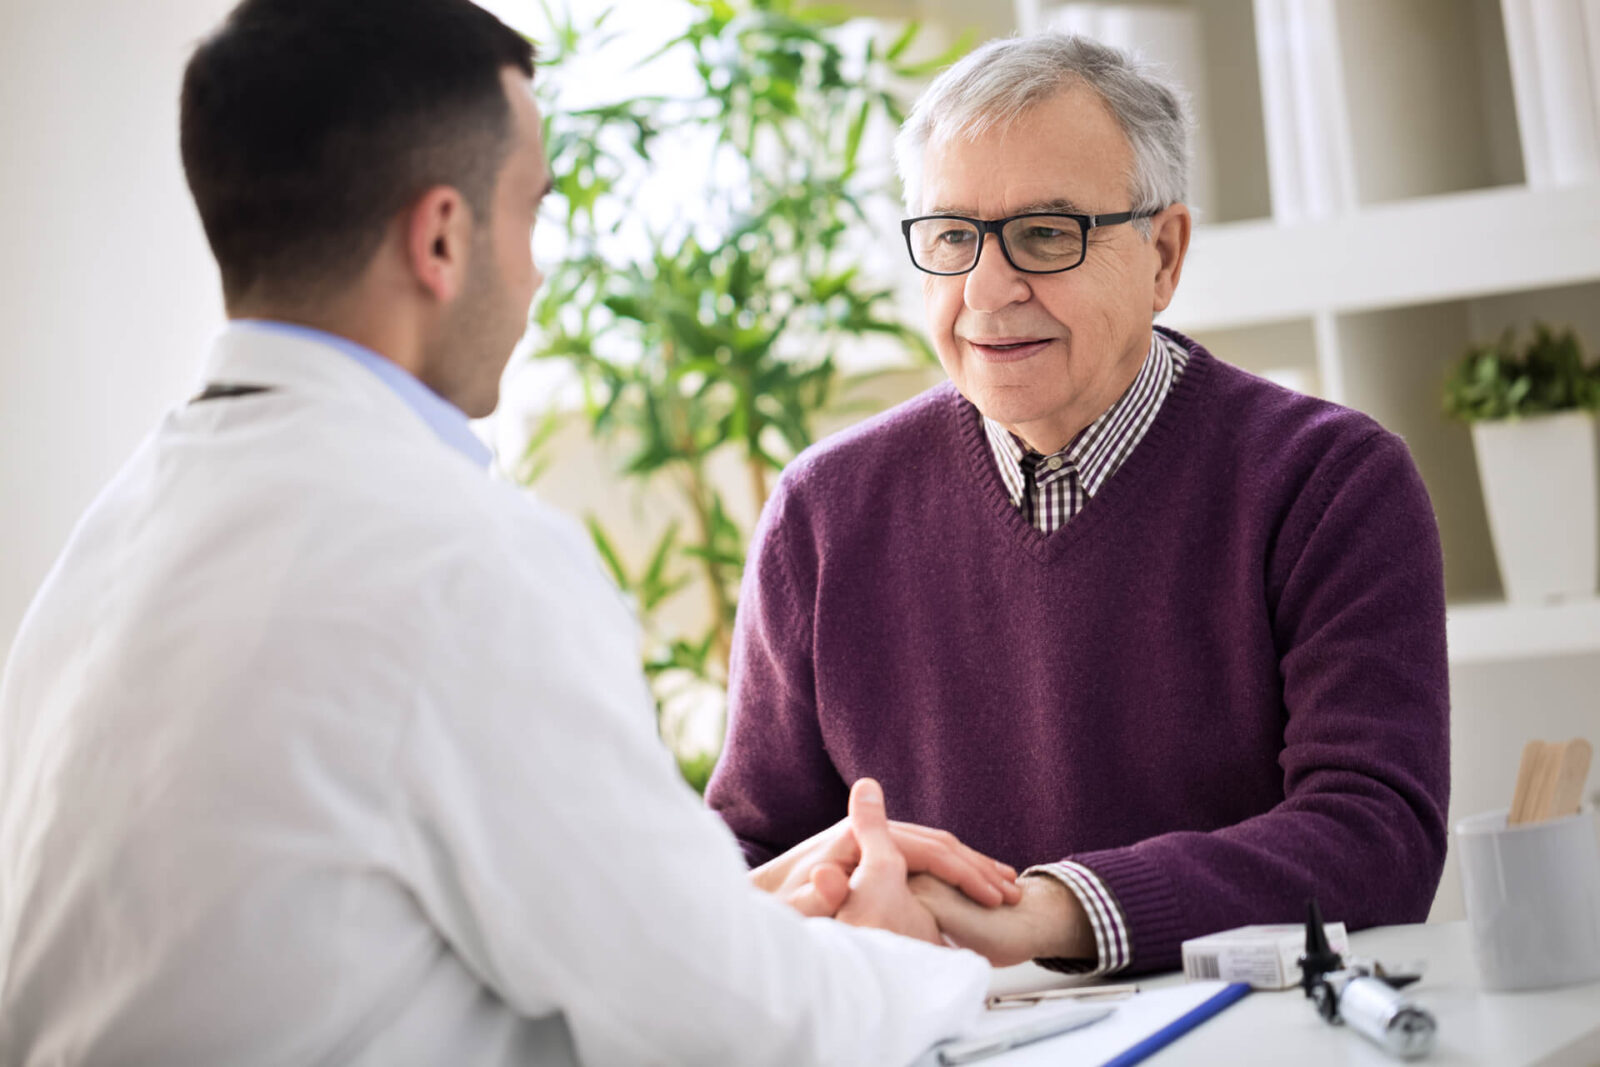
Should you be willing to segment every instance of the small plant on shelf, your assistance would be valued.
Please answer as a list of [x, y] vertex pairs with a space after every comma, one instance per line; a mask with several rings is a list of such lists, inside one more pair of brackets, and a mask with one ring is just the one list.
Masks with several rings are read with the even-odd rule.
[[1493, 341], [1472, 347], [1448, 377], [1444, 392], [1444, 411], [1451, 417], [1468, 423], [1516, 418], [1574, 410], [1600, 410], [1600, 366], [1587, 366], [1578, 337], [1570, 328], [1559, 332], [1541, 323], [1527, 343], [1519, 347], [1513, 330], [1509, 330]]
[[1600, 472], [1596, 472], [1600, 441], [1600, 368], [1586, 363], [1576, 333], [1540, 324], [1523, 346], [1509, 330], [1496, 341], [1471, 348], [1445, 381], [1443, 401], [1446, 414], [1469, 424], [1496, 556], [1508, 599], [1522, 604], [1591, 597], [1596, 593], [1600, 538]]

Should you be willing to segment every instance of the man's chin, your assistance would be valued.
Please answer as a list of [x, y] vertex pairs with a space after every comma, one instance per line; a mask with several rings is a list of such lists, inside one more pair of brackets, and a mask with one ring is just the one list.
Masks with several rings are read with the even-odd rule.
[[985, 375], [970, 376], [964, 384], [958, 385], [958, 390], [986, 416], [1008, 425], [1028, 422], [1038, 417], [1046, 407], [1041, 403], [1045, 389], [1039, 384], [1029, 381], [1010, 382], [986, 380]]
[[459, 403], [460, 409], [471, 419], [480, 419], [488, 417], [494, 413], [500, 400], [498, 387], [486, 396], [472, 398]]
[[502, 382], [516, 343], [520, 340], [520, 335], [516, 340], [500, 349], [505, 354], [493, 362], [492, 366], [483, 366], [482, 376], [462, 398], [454, 400], [459, 408], [472, 419], [486, 418], [498, 408]]

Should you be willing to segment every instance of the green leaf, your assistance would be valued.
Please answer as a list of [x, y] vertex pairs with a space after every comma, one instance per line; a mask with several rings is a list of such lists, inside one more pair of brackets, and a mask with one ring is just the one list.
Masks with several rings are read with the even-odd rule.
[[677, 755], [676, 760], [680, 773], [686, 782], [698, 793], [703, 795], [716, 766], [720, 754], [715, 752], [701, 752], [685, 755]]
[[632, 586], [620, 557], [615, 550], [609, 537], [596, 517], [592, 514], [585, 516], [585, 522], [593, 542], [597, 550], [619, 588], [625, 591], [630, 590]]
[[667, 572], [677, 545], [679, 524], [673, 520], [658, 541], [644, 572], [637, 583], [637, 592], [641, 610], [646, 613], [652, 613], [665, 601], [689, 584], [689, 578], [685, 576], [671, 577]]
[[890, 45], [884, 56], [886, 61], [892, 63], [900, 59], [910, 45], [914, 42], [920, 31], [920, 23], [911, 20]]
[[1529, 394], [1533, 385], [1533, 380], [1524, 375], [1513, 380], [1509, 389], [1506, 394], [1506, 405], [1513, 410], [1517, 408]]
[[863, 101], [848, 131], [843, 160], [846, 174], [853, 173], [856, 167], [860, 144], [871, 112], [871, 101]]
[[860, 15], [860, 11], [850, 6], [842, 4], [817, 4], [803, 7], [796, 13], [798, 18], [816, 24], [829, 27], [835, 27]]
[[561, 422], [559, 411], [551, 410], [544, 413], [530, 436], [517, 465], [516, 476], [519, 483], [526, 486], [533, 485], [546, 470], [554, 459], [549, 450], [549, 442], [560, 428]]
[[1519, 348], [1510, 329], [1496, 341], [1471, 347], [1446, 379], [1443, 394], [1443, 409], [1448, 416], [1468, 422], [1511, 418], [1576, 409], [1600, 410], [1600, 368], [1587, 365], [1577, 335], [1570, 329], [1557, 332], [1545, 324], [1538, 324], [1530, 341]]
[[894, 67], [894, 73], [899, 77], [911, 79], [921, 78], [945, 68], [971, 51], [977, 40], [977, 31], [969, 28], [963, 32], [951, 46], [939, 55], [918, 63]]

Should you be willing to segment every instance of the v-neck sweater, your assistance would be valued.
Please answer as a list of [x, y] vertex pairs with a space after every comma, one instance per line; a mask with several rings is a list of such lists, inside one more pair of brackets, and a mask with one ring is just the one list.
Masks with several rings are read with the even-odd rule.
[[991, 452], [1013, 505], [1024, 511], [1032, 526], [1047, 534], [1065, 525], [1133, 453], [1187, 362], [1187, 349], [1157, 332], [1134, 380], [1111, 406], [1076, 434], [1065, 446], [1047, 456], [1036, 452], [999, 422], [986, 416], [982, 421]]
[[1241, 924], [1301, 921], [1308, 897], [1353, 928], [1425, 919], [1443, 866], [1449, 781], [1448, 694], [1441, 550], [1428, 496], [1404, 443], [1365, 415], [1275, 386], [1216, 359], [1197, 343], [1168, 330], [1190, 353], [1189, 365], [1136, 450], [1070, 524], [1046, 536], [1011, 505], [976, 409], [948, 382], [810, 449], [786, 469], [754, 535], [736, 629], [726, 750], [707, 795], [757, 864], [841, 819], [850, 782], [869, 775], [884, 783], [890, 817], [948, 829], [972, 847], [1019, 867], [1066, 860], [1090, 869], [1114, 896], [1130, 938], [1132, 971], [1177, 967], [1181, 940]]

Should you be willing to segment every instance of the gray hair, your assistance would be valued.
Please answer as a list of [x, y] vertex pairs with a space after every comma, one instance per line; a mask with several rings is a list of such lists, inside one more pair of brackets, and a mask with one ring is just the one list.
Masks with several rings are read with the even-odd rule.
[[[1076, 83], [1086, 85], [1101, 97], [1131, 144], [1133, 160], [1128, 186], [1134, 211], [1158, 210], [1185, 198], [1189, 164], [1188, 138], [1191, 122], [1183, 94], [1142, 61], [1085, 37], [1054, 32], [989, 41], [943, 72], [919, 98], [896, 139], [894, 152], [908, 210], [919, 211], [924, 149], [934, 134], [975, 137], [992, 128], [1007, 126], [1027, 111]], [[1148, 219], [1134, 223], [1148, 237], [1150, 230]]]

